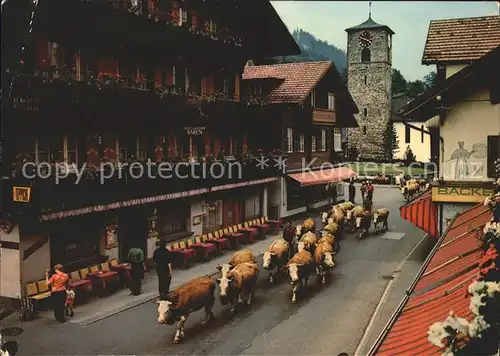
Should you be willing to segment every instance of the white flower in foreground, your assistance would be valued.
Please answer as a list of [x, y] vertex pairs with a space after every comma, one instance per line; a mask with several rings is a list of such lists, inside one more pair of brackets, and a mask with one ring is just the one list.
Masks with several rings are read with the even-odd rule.
[[490, 205], [492, 203], [492, 199], [491, 201], [490, 197], [486, 197], [488, 198], [485, 198], [484, 205], [485, 207]]
[[468, 331], [469, 323], [466, 319], [457, 317], [458, 316], [454, 315], [452, 311], [450, 311], [450, 314], [445, 321], [445, 326], [446, 328], [446, 324], [454, 329], [457, 333], [461, 333], [468, 334]]
[[431, 344], [441, 348], [445, 347], [445, 345], [442, 340], [450, 336], [450, 334], [446, 331], [444, 327], [444, 323], [440, 322], [436, 322], [429, 327], [428, 332], [428, 340]]
[[476, 281], [472, 283], [471, 283], [468, 288], [469, 293], [473, 295], [486, 295], [491, 298], [495, 296], [495, 292], [500, 292], [500, 283], [492, 282]]
[[487, 304], [484, 302], [482, 302], [483, 295], [481, 294], [474, 294], [471, 298], [469, 306], [470, 311], [475, 315], [480, 315], [479, 310], [481, 306], [485, 306]]
[[490, 325], [485, 321], [483, 316], [481, 315], [482, 316], [477, 316], [473, 319], [469, 325], [469, 333], [471, 337], [476, 338], [481, 338], [482, 336], [482, 332], [490, 327]]

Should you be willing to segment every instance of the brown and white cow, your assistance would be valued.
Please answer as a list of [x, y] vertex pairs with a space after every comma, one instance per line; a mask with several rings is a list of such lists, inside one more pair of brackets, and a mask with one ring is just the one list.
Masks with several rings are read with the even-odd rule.
[[[300, 238], [299, 243], [302, 242], [304, 243], [304, 248], [308, 251], [312, 253], [315, 247], [315, 245], [317, 241], [317, 237], [315, 233], [310, 231], [306, 233]], [[297, 249], [298, 251], [298, 246]]]
[[361, 213], [362, 215], [364, 210], [362, 206], [355, 206], [352, 210], [348, 211], [346, 215], [346, 223], [350, 226], [351, 226], [353, 230], [355, 230], [356, 224], [355, 225], [357, 217], [361, 215]]
[[217, 279], [217, 282], [220, 287], [220, 300], [223, 305], [230, 304], [230, 313], [234, 315], [236, 303], [242, 304], [244, 303], [243, 298], [246, 297], [246, 305], [249, 307], [254, 294], [259, 274], [259, 269], [256, 263], [250, 262], [243, 262], [238, 265], [227, 273], [227, 275]]
[[388, 218], [390, 213], [388, 209], [384, 208], [379, 208], [381, 209], [376, 209], [373, 214], [373, 218], [374, 226], [377, 233], [379, 230], [379, 225], [382, 224], [382, 228], [386, 231], [388, 230]]
[[317, 245], [321, 244], [326, 242], [327, 243], [334, 247], [336, 242], [336, 238], [335, 235], [325, 232], [324, 232], [322, 237], [318, 240]]
[[346, 212], [353, 209], [355, 205], [353, 203], [349, 202], [345, 202], [337, 205], [337, 207], [341, 209], [344, 213], [348, 213]]
[[316, 270], [318, 277], [320, 277], [323, 284], [327, 283], [326, 282], [326, 272], [335, 266], [334, 257], [334, 251], [332, 246], [328, 241], [324, 241], [316, 245], [314, 253], [314, 258], [316, 266]]
[[338, 223], [332, 222], [331, 222], [324, 227], [323, 231], [326, 232], [331, 233], [329, 234], [335, 235], [339, 234], [340, 230], [340, 227]]
[[360, 239], [366, 236], [369, 232], [370, 227], [372, 222], [373, 214], [367, 211], [363, 211], [361, 214], [356, 217], [356, 229], [360, 230], [360, 233], [358, 237]]
[[221, 271], [222, 277], [226, 276], [229, 271], [234, 268], [238, 265], [242, 263], [247, 262], [257, 263], [255, 256], [251, 250], [247, 248], [245, 248], [234, 253], [229, 263], [221, 265], [217, 265], [216, 268]]
[[292, 288], [292, 303], [296, 303], [298, 291], [302, 289], [307, 287], [308, 280], [310, 275], [314, 269], [314, 262], [312, 254], [305, 250], [304, 242], [299, 242], [298, 249], [300, 251], [296, 253], [288, 262], [287, 267], [289, 274], [291, 282]]
[[[273, 276], [277, 273], [279, 273], [283, 266], [285, 266], [288, 260], [290, 247], [287, 241], [280, 239], [282, 240], [275, 240], [264, 254], [263, 257], [263, 268], [269, 271], [269, 279], [270, 283], [273, 283]], [[275, 273], [272, 272], [276, 269]]]
[[304, 234], [308, 232], [315, 232], [316, 228], [316, 224], [314, 220], [311, 218], [309, 218], [305, 220], [304, 221], [301, 225], [297, 225], [296, 230], [296, 236], [299, 238]]
[[419, 192], [419, 188], [418, 184], [414, 183], [416, 184], [408, 184], [402, 188], [401, 187], [401, 191], [407, 202], [408, 202], [414, 198], [418, 193]]
[[192, 280], [181, 286], [169, 294], [168, 300], [163, 300], [157, 301], [158, 307], [158, 323], [170, 325], [178, 322], [174, 339], [174, 343], [179, 343], [184, 336], [184, 326], [187, 319], [192, 312], [205, 308], [205, 317], [203, 324], [214, 318], [212, 311], [215, 301], [215, 293], [216, 285], [215, 281], [208, 277], [202, 277]]

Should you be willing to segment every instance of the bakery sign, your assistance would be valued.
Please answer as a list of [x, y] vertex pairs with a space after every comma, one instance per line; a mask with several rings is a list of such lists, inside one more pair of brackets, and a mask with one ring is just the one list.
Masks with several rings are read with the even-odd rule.
[[204, 131], [205, 131], [205, 127], [184, 127], [185, 130], [188, 135], [196, 136], [203, 135]]
[[485, 187], [477, 187], [455, 186], [447, 186], [445, 187], [432, 187], [432, 202], [470, 203], [477, 203], [484, 202], [485, 198], [493, 194], [493, 189]]

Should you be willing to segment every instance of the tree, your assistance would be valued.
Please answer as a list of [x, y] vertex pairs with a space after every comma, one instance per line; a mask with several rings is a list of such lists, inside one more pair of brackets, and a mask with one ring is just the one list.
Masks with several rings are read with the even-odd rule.
[[392, 160], [394, 156], [398, 149], [399, 142], [396, 130], [394, 124], [391, 119], [387, 123], [386, 128], [384, 132], [384, 153], [388, 160]]
[[425, 91], [426, 90], [424, 82], [421, 80], [417, 80], [413, 82], [409, 82], [407, 88], [407, 94], [408, 96], [413, 98], [419, 95]]
[[407, 90], [408, 83], [404, 77], [398, 69], [393, 69], [392, 72], [392, 91], [393, 95], [395, 95], [401, 93], [405, 93]]
[[423, 81], [425, 88], [425, 90], [427, 90], [435, 88], [437, 84], [437, 76], [436, 72], [431, 72], [424, 76]]
[[408, 166], [412, 163], [416, 161], [416, 157], [413, 153], [410, 147], [411, 146], [407, 146], [405, 153], [405, 165]]

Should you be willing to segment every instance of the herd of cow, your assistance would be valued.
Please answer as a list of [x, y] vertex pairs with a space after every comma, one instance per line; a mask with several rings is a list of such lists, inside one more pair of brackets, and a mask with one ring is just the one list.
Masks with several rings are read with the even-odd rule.
[[[388, 209], [377, 209], [372, 213], [368, 213], [362, 207], [346, 202], [334, 206], [330, 211], [323, 213], [322, 220], [324, 227], [321, 233], [321, 238], [317, 238], [315, 221], [309, 218], [296, 227], [296, 235], [291, 245], [283, 239], [275, 240], [264, 254], [262, 267], [269, 272], [269, 280], [272, 284], [276, 276], [288, 274], [292, 288], [292, 303], [296, 303], [298, 293], [307, 286], [309, 278], [315, 271], [322, 283], [326, 283], [327, 272], [335, 266], [335, 255], [339, 249], [338, 239], [346, 227], [350, 226], [354, 230], [366, 226], [367, 214], [370, 225], [373, 218], [376, 230], [381, 223], [386, 230], [389, 213]], [[216, 285], [219, 284], [219, 300], [224, 305], [230, 304], [230, 314], [234, 313], [236, 304], [251, 305], [260, 271], [255, 256], [250, 249], [244, 249], [235, 253], [227, 264], [216, 266], [220, 273], [220, 277], [214, 280], [208, 276], [197, 278], [181, 286], [170, 294], [168, 300], [158, 300], [158, 323], [171, 325], [178, 321], [173, 343], [179, 343], [184, 336], [184, 325], [190, 313], [204, 308], [205, 314], [203, 325], [214, 317], [212, 312], [216, 298]]]
[[426, 190], [430, 187], [430, 183], [426, 180], [420, 179], [422, 180], [410, 179], [402, 186], [401, 187], [401, 191], [403, 195], [407, 202], [411, 201], [414, 197], [418, 195], [421, 191]]

